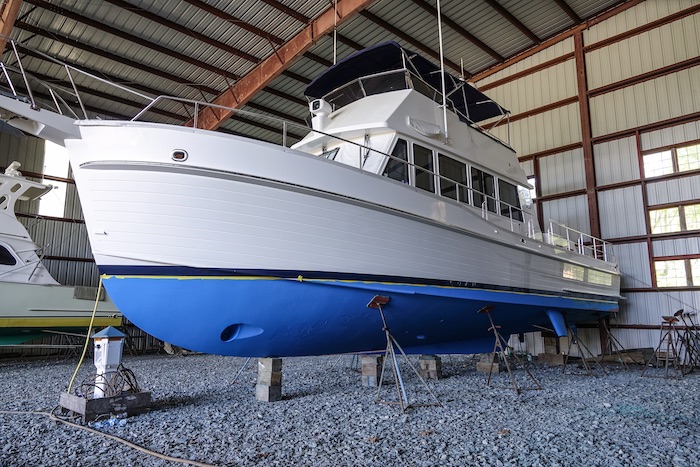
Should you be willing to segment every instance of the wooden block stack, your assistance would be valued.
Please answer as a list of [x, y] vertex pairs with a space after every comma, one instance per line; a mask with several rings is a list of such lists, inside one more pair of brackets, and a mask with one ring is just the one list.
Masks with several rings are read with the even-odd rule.
[[490, 373], [495, 374], [499, 373], [502, 369], [500, 363], [499, 355], [496, 353], [488, 353], [486, 354], [482, 354], [478, 363], [477, 361], [477, 372], [484, 373]]
[[419, 358], [419, 374], [425, 379], [433, 379], [437, 380], [442, 378], [441, 358], [435, 355], [421, 355]]
[[380, 375], [383, 362], [383, 356], [371, 355], [363, 355], [361, 358], [361, 371], [362, 385], [366, 387], [377, 387], [379, 382]]
[[260, 358], [258, 361], [258, 379], [256, 387], [256, 398], [258, 401], [271, 402], [282, 400], [282, 358]]

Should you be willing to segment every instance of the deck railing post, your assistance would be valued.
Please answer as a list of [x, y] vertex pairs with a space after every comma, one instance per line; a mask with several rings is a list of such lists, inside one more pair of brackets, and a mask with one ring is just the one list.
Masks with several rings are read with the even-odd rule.
[[24, 69], [14, 41], [10, 41], [21, 73], [30, 98], [31, 104], [32, 109], [36, 109], [38, 108], [36, 104], [35, 100]]
[[283, 121], [283, 126], [282, 143], [283, 147], [287, 148], [287, 122], [285, 121]]

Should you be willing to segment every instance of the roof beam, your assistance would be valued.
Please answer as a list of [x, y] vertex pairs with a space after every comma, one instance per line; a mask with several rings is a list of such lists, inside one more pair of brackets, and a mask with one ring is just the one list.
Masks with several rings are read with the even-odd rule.
[[[67, 37], [56, 34], [20, 21], [16, 21], [16, 27], [42, 37], [48, 38], [107, 59], [154, 75], [177, 83], [198, 89], [213, 95], [217, 95], [220, 91], [214, 88], [203, 85], [197, 85], [185, 79], [167, 72], [153, 68], [149, 66], [85, 44]], [[101, 72], [94, 71], [93, 74], [100, 75]], [[83, 65], [75, 65], [80, 69]], [[120, 78], [116, 81], [122, 81]]]
[[[227, 52], [256, 64], [260, 62], [260, 58], [222, 42], [214, 39], [206, 35], [164, 18], [139, 7], [130, 4], [122, 0], [105, 0], [108, 2], [149, 20], [194, 38], [216, 48]], [[206, 8], [207, 12], [222, 16], [213, 12], [215, 10], [226, 16], [225, 19], [242, 28], [280, 44], [284, 42], [282, 39], [267, 33], [221, 11], [214, 8]], [[310, 54], [309, 58], [325, 66], [329, 66], [333, 64], [325, 59], [316, 55]], [[196, 2], [196, 0], [187, 0], [200, 8], [202, 2]]]
[[[279, 75], [316, 42], [320, 38], [348, 20], [356, 13], [371, 4], [375, 0], [338, 0], [335, 6], [325, 10], [305, 28], [278, 49], [217, 98], [213, 103], [225, 107], [238, 108], [244, 105], [258, 92]], [[199, 117], [200, 128], [212, 130], [218, 128], [228, 118], [232, 116], [234, 110], [218, 109], [207, 107]], [[191, 126], [194, 122], [190, 121], [186, 124]]]
[[[443, 22], [454, 31], [489, 55], [493, 58], [500, 62], [502, 62], [505, 58], [497, 52], [488, 46], [446, 15], [442, 14], [441, 17]], [[423, 0], [413, 0], [414, 3], [422, 8], [436, 18], [437, 18], [437, 9]]]
[[109, 3], [132, 13], [148, 20], [179, 32], [190, 37], [241, 58], [254, 63], [258, 63], [260, 59], [253, 55], [207, 36], [177, 23], [173, 22], [139, 7], [131, 4], [122, 0], [103, 0]]
[[9, 0], [1, 3], [3, 4], [0, 8], [0, 50], [4, 50], [7, 42], [6, 37], [10, 37], [10, 35], [22, 4], [22, 0]]
[[[279, 45], [284, 43], [284, 39], [273, 34], [267, 32], [262, 29], [248, 23], [217, 8], [212, 6], [201, 0], [183, 0], [188, 3], [240, 28], [252, 33], [269, 41], [275, 45]], [[304, 56], [324, 66], [332, 66], [331, 62], [313, 53], [305, 52]]]
[[581, 24], [582, 20], [575, 12], [566, 2], [565, 0], [554, 0], [557, 5], [565, 12], [575, 24]]
[[[422, 51], [440, 63], [440, 58], [439, 54], [430, 48], [424, 45], [410, 35], [402, 31], [381, 18], [368, 11], [362, 11], [360, 14], [372, 22], [385, 29], [392, 34], [400, 38], [408, 43], [412, 46]], [[461, 67], [455, 63], [445, 58], [444, 63], [458, 73], [461, 73]]]
[[505, 8], [499, 3], [495, 0], [484, 0], [487, 4], [515, 27], [522, 33], [536, 44], [540, 44], [541, 39], [536, 35]]
[[69, 18], [97, 29], [99, 31], [108, 33], [120, 38], [161, 53], [171, 58], [175, 58], [185, 62], [224, 76], [231, 79], [238, 79], [238, 75], [227, 70], [224, 70], [188, 56], [184, 54], [178, 53], [166, 47], [155, 44], [141, 38], [116, 29], [98, 21], [83, 16], [73, 12], [56, 6], [43, 0], [24, 0], [24, 1], [48, 10], [55, 14]]
[[[311, 20], [311, 18], [307, 17], [299, 12], [283, 4], [276, 0], [260, 0], [263, 2], [275, 8], [293, 18], [307, 25]], [[366, 47], [341, 34], [336, 34], [337, 40], [358, 51]]]

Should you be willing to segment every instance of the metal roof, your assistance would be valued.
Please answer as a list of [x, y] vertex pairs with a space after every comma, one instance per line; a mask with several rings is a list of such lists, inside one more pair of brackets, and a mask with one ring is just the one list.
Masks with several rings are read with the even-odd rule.
[[[130, 0], [24, 0], [10, 37], [25, 47], [53, 56], [69, 64], [151, 95], [166, 95], [211, 101], [303, 29], [334, 3], [327, 0]], [[622, 2], [612, 0], [441, 0], [446, 66], [453, 73], [457, 74], [463, 61], [465, 73], [474, 74], [498, 63], [578, 23]], [[436, 61], [438, 53], [436, 0], [378, 0], [337, 28], [337, 61], [362, 48], [391, 39]], [[310, 49], [242, 107], [250, 112], [267, 113], [303, 122], [308, 113], [303, 94], [305, 85], [334, 61], [334, 42], [331, 34], [318, 39]], [[132, 118], [143, 103], [134, 97], [109, 90], [99, 83], [77, 82], [82, 85], [89, 113], [105, 118]], [[281, 136], [254, 122], [230, 118], [222, 124], [221, 130], [277, 142]], [[26, 70], [47, 80], [59, 75], [59, 66], [28, 50], [22, 50], [22, 63]], [[168, 104], [148, 116], [154, 120], [171, 123], [183, 123], [191, 117], [178, 105]], [[9, 59], [12, 50], [6, 49], [3, 59]]]

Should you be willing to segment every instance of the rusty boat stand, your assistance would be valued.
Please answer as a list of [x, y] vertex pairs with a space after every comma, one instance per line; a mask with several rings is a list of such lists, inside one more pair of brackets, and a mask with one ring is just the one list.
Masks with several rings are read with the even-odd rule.
[[[507, 342], [499, 332], [500, 326], [495, 325], [491, 313], [494, 307], [491, 305], [487, 305], [476, 312], [486, 315], [490, 323], [489, 331], [493, 331], [495, 340], [492, 356], [498, 355], [504, 363], [510, 378], [512, 384], [512, 388], [518, 394], [527, 389], [533, 389], [538, 390], [542, 389], [541, 385], [528, 369], [526, 365], [515, 352], [510, 352], [510, 354], [521, 368], [524, 369], [527, 375], [534, 383], [535, 387], [530, 387], [524, 388], [519, 385], [516, 379], [506, 354], [508, 347]], [[491, 387], [491, 382], [493, 370], [493, 365], [490, 365], [487, 382], [487, 386]]]
[[[405, 413], [409, 408], [431, 406], [443, 406], [426, 381], [410, 360], [400, 345], [391, 333], [386, 320], [382, 306], [386, 305], [390, 301], [390, 297], [385, 296], [375, 295], [367, 305], [367, 308], [378, 309], [382, 322], [387, 344], [383, 359], [377, 393], [377, 402], [393, 405], [399, 405], [402, 413]], [[410, 367], [420, 380], [436, 403], [424, 404], [418, 404], [410, 403], [407, 396], [406, 389], [399, 366], [396, 349], [402, 354]], [[381, 399], [381, 393], [383, 381], [387, 364], [389, 364], [394, 375], [397, 397], [397, 401], [389, 401]]]

